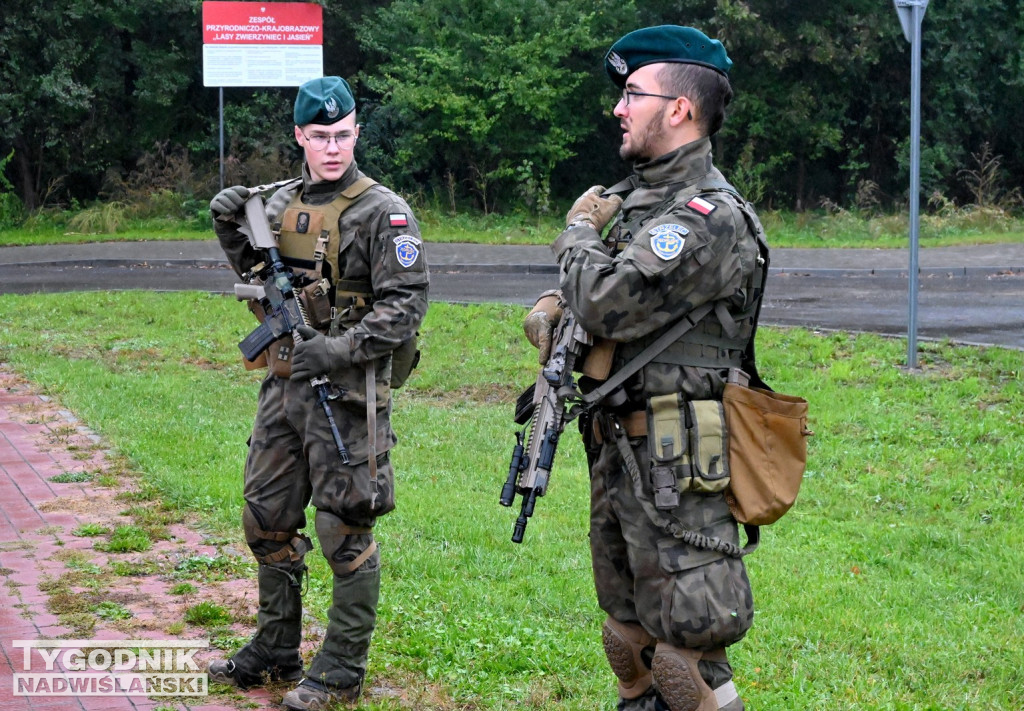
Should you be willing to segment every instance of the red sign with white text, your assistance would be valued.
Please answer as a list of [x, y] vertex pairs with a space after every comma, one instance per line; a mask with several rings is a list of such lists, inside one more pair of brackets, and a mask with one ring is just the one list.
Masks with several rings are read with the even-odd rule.
[[228, 44], [323, 45], [323, 7], [312, 3], [294, 2], [231, 2], [204, 1], [203, 6], [203, 44]]

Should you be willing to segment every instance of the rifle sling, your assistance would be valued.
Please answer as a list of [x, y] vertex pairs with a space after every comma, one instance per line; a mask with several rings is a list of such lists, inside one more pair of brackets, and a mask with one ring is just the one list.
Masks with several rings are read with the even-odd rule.
[[680, 338], [684, 334], [695, 326], [716, 307], [713, 302], [704, 304], [688, 314], [681, 319], [655, 341], [628, 362], [599, 387], [588, 393], [581, 396], [581, 400], [585, 409], [592, 408], [602, 400], [621, 386], [624, 382]]

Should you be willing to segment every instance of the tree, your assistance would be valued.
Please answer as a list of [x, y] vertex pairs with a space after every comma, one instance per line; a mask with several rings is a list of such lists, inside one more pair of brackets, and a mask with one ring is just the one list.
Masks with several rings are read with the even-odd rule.
[[[600, 57], [610, 41], [611, 4], [591, 3], [582, 15], [577, 2], [534, 0], [490, 0], [469, 4], [454, 0], [397, 0], [360, 25], [359, 39], [370, 56], [378, 60], [374, 72], [362, 74], [365, 85], [380, 96], [385, 109], [373, 114], [377, 121], [390, 123], [391, 170], [416, 178], [436, 181], [442, 177], [471, 187], [478, 203], [486, 212], [494, 207], [501, 190], [515, 184], [541, 207], [547, 202], [554, 167], [574, 156], [580, 142], [593, 132], [600, 97], [580, 90], [600, 69]], [[368, 123], [367, 128], [381, 137], [388, 133]]]
[[147, 146], [170, 135], [185, 133], [195, 122], [195, 70], [199, 50], [194, 41], [198, 25], [197, 3], [186, 0], [156, 0], [150, 3], [108, 2], [97, 0], [36, 1], [5, 4], [0, 33], [0, 122], [7, 128], [0, 149], [14, 148], [15, 181], [26, 208], [35, 209], [48, 191], [63, 183], [62, 192], [74, 197], [94, 198], [107, 168], [128, 165]]

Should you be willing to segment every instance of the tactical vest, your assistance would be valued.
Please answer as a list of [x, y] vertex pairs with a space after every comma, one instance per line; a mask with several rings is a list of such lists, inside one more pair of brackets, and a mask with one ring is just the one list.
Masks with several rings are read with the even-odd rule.
[[[343, 330], [356, 324], [371, 310], [374, 301], [372, 285], [369, 281], [341, 279], [339, 259], [342, 242], [339, 226], [340, 216], [377, 182], [364, 176], [345, 189], [330, 203], [323, 205], [307, 205], [302, 202], [299, 192], [294, 193], [275, 219], [273, 227], [278, 234], [279, 250], [283, 262], [295, 271], [305, 275], [309, 283], [300, 292], [312, 327], [324, 330], [334, 322]], [[415, 335], [398, 346], [392, 354], [391, 388], [400, 388], [418, 363], [420, 355]]]
[[[312, 288], [305, 291], [310, 302], [307, 306], [311, 312], [317, 312], [319, 327], [331, 319], [330, 310], [354, 306], [361, 311], [372, 304], [372, 286], [369, 282], [340, 279], [339, 258], [341, 243], [339, 218], [364, 192], [377, 183], [369, 177], [362, 177], [344, 190], [331, 202], [324, 205], [307, 205], [302, 202], [300, 193], [294, 194], [273, 228], [279, 233], [279, 251], [285, 264], [307, 277]], [[326, 297], [327, 318], [323, 319], [322, 309], [311, 303], [321, 297]]]
[[[758, 252], [755, 268], [742, 286], [745, 299], [742, 304], [728, 303], [726, 299], [716, 301], [714, 310], [670, 346], [653, 358], [651, 362], [685, 366], [716, 368], [742, 368], [748, 372], [756, 372], [753, 357], [753, 343], [768, 267], [768, 249], [761, 224], [751, 205], [741, 197], [734, 187], [724, 180], [709, 176], [673, 194], [660, 204], [631, 220], [616, 224], [609, 232], [607, 244], [617, 251], [624, 249], [643, 221], [652, 214], [665, 214], [688, 202], [697, 195], [716, 192], [727, 194], [736, 204], [757, 242]], [[627, 362], [656, 340], [671, 325], [632, 342], [620, 344], [616, 354], [618, 364]], [[607, 192], [617, 191], [615, 186]]]

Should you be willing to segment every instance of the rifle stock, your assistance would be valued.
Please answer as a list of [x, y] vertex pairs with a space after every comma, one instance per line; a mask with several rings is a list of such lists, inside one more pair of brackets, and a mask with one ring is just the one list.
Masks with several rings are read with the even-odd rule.
[[515, 423], [526, 426], [516, 436], [508, 477], [502, 489], [499, 504], [511, 508], [518, 493], [522, 498], [520, 513], [514, 525], [512, 541], [516, 543], [522, 542], [529, 519], [533, 515], [537, 499], [546, 493], [559, 440], [565, 426], [575, 415], [570, 414], [570, 405], [579, 397], [573, 374], [575, 365], [585, 346], [590, 344], [590, 338], [577, 322], [570, 309], [566, 308], [552, 338], [551, 354], [546, 364], [542, 367], [535, 384], [525, 391], [517, 403]]

